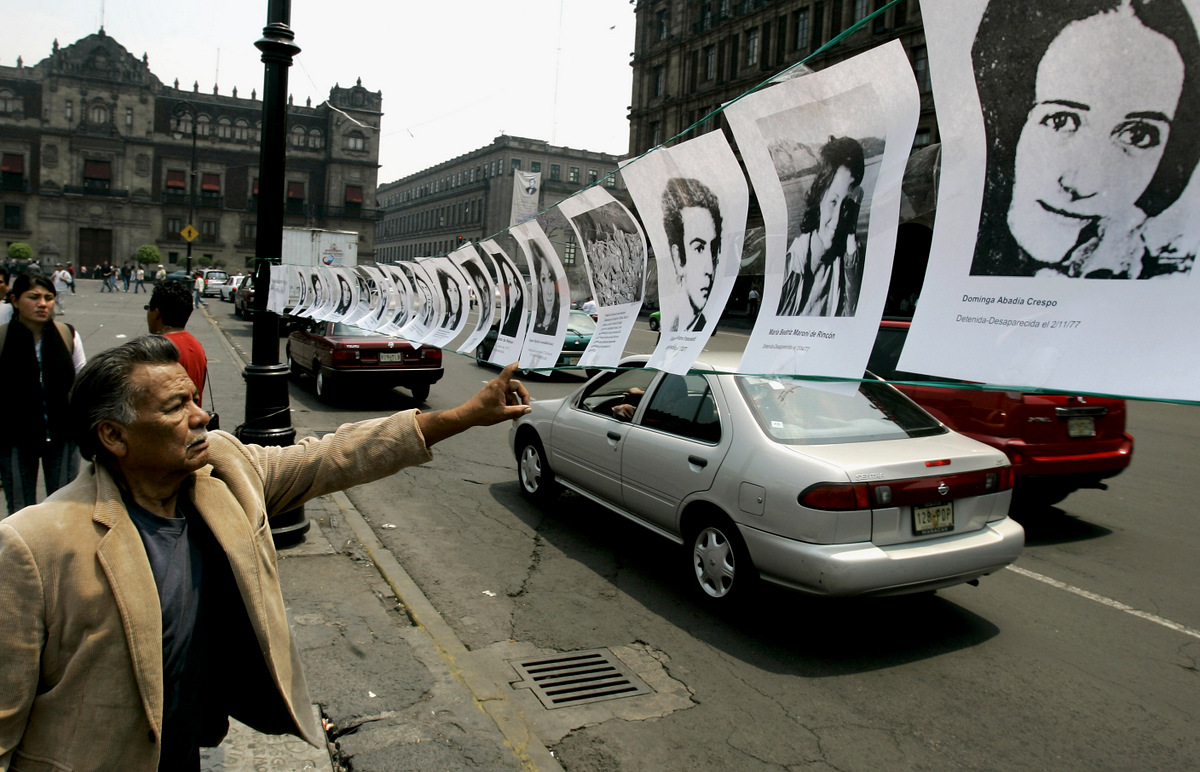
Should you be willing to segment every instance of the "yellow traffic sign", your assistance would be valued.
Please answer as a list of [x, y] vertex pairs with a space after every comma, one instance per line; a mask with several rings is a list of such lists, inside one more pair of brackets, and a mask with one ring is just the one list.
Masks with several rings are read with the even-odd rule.
[[193, 241], [200, 233], [190, 224], [181, 231], [181, 235], [189, 242]]

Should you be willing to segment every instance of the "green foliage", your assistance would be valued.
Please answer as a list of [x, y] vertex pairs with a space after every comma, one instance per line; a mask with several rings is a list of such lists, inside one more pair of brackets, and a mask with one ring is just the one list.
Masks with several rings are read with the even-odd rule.
[[197, 263], [203, 268], [210, 268], [213, 264], [213, 259], [207, 256], [202, 256], [197, 259]]
[[21, 242], [14, 242], [7, 247], [7, 257], [14, 260], [33, 260], [33, 251], [29, 244]]
[[162, 263], [162, 257], [158, 248], [152, 244], [144, 244], [138, 248], [135, 258], [137, 262], [143, 265], [157, 265]]

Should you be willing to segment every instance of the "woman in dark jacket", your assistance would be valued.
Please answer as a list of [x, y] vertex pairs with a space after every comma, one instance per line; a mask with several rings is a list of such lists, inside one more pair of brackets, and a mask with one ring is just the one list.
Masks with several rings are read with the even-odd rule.
[[0, 439], [0, 481], [3, 485], [10, 514], [36, 502], [37, 473], [40, 462], [47, 494], [52, 493], [72, 480], [78, 472], [79, 456], [67, 420], [68, 397], [76, 373], [86, 362], [80, 337], [71, 327], [54, 323], [55, 290], [52, 280], [23, 274], [13, 282], [9, 296], [13, 309], [12, 322], [0, 326], [3, 344], [0, 354], [0, 403], [9, 406], [9, 418]]

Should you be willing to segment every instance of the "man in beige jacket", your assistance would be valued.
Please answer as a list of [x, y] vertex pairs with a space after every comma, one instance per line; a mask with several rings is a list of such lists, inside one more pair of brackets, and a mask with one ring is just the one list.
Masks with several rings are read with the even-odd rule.
[[404, 467], [429, 461], [432, 444], [471, 427], [494, 424], [527, 413], [529, 396], [509, 367], [459, 408], [433, 413], [410, 411], [342, 427], [333, 434], [286, 447], [246, 446], [227, 433], [206, 431], [208, 418], [170, 340], [148, 335], [98, 355], [77, 376], [70, 409], [82, 454], [92, 460], [75, 481], [44, 501], [0, 522], [0, 770], [192, 770], [199, 768], [199, 747], [218, 744], [232, 716], [264, 732], [295, 734], [318, 746], [324, 739], [313, 717], [298, 655], [286, 619], [268, 518], [320, 495], [387, 476]]

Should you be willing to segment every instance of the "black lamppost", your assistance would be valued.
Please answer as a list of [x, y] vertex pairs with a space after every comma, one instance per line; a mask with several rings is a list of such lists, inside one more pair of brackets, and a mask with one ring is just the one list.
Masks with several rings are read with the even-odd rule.
[[[196, 192], [196, 173], [197, 130], [198, 114], [194, 105], [187, 101], [180, 101], [174, 108], [172, 113], [174, 124], [173, 135], [176, 139], [180, 139], [187, 134], [179, 129], [183, 117], [188, 116], [190, 126], [191, 142], [191, 154], [189, 174], [188, 199], [188, 227], [194, 227], [194, 212]], [[187, 239], [186, 267], [189, 277], [191, 277], [192, 261], [192, 245], [193, 239]]]
[[[251, 362], [244, 371], [246, 386], [246, 419], [238, 433], [239, 438], [248, 443], [273, 446], [294, 444], [296, 432], [291, 424], [287, 366], [280, 363], [278, 321], [275, 313], [266, 311], [270, 280], [270, 266], [281, 263], [286, 146], [288, 69], [300, 48], [293, 43], [294, 34], [290, 28], [290, 0], [268, 0], [268, 19], [261, 39], [254, 44], [261, 51], [265, 69], [263, 96], [263, 121], [259, 173], [258, 213], [254, 278], [253, 319]], [[308, 520], [302, 508], [272, 519], [272, 532], [276, 539], [300, 537], [310, 528]]]

